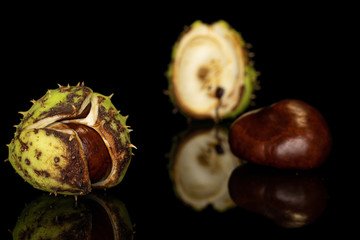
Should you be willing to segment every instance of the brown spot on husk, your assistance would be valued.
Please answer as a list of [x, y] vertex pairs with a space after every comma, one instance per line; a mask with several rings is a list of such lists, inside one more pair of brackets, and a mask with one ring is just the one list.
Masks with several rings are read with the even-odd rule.
[[28, 179], [32, 179], [27, 170], [24, 170], [23, 172], [26, 178], [27, 177]]
[[239, 99], [240, 99], [239, 103], [240, 102], [243, 96], [245, 89], [245, 85], [242, 85], [240, 88]]
[[98, 104], [101, 104], [104, 100], [105, 98], [101, 96], [98, 96]]
[[21, 145], [20, 150], [20, 152], [27, 151], [28, 149], [28, 145], [25, 143], [20, 139], [18, 139]]
[[221, 87], [217, 87], [215, 93], [216, 98], [220, 98], [219, 99], [223, 96], [224, 92], [224, 89]]
[[43, 170], [38, 170], [34, 169], [35, 174], [38, 176], [46, 177], [46, 178], [50, 177], [50, 175], [47, 171]]
[[80, 147], [78, 142], [74, 141], [76, 143], [72, 144], [69, 144], [68, 151], [71, 153], [72, 159], [67, 159], [68, 164], [61, 171], [62, 178], [59, 180], [63, 183], [66, 183], [74, 187], [82, 190], [85, 192], [90, 192], [90, 184], [87, 167], [85, 161], [85, 157], [80, 155], [82, 154], [77, 150], [81, 148]]
[[40, 160], [40, 158], [42, 154], [42, 152], [37, 149], [35, 149], [35, 156], [37, 160]]
[[28, 178], [28, 179], [32, 179], [27, 170], [24, 170], [21, 165], [17, 162], [15, 162], [15, 164], [16, 168], [24, 174], [24, 176]]
[[[67, 150], [66, 154], [62, 157], [66, 159], [67, 164], [64, 168], [60, 170], [61, 175], [61, 179], [58, 179], [60, 183], [64, 184], [68, 184], [73, 187], [79, 190], [76, 191], [81, 190], [84, 194], [91, 191], [90, 183], [86, 161], [85, 156], [78, 150], [82, 149], [81, 144], [76, 137], [69, 142], [69, 134], [59, 132], [55, 130], [49, 129], [43, 129], [49, 134], [53, 134], [59, 139], [67, 146], [66, 149]], [[67, 192], [71, 192], [71, 190], [66, 190]]]
[[[124, 149], [126, 148], [126, 147], [122, 145], [120, 135], [121, 134], [127, 129], [123, 127], [119, 121], [115, 119], [115, 115], [111, 114], [111, 111], [107, 112], [105, 107], [101, 106], [100, 105], [99, 112], [99, 116], [98, 114], [99, 120], [98, 118], [99, 122], [103, 122], [103, 126], [105, 130], [111, 137], [114, 141], [114, 144], [116, 152], [120, 152]], [[119, 129], [119, 131], [115, 131], [111, 126], [112, 124], [116, 124], [116, 129]], [[106, 118], [111, 119], [108, 121], [102, 121]]]
[[[80, 109], [83, 102], [90, 93], [91, 95], [91, 91], [89, 88], [82, 86], [78, 86], [80, 87], [71, 88], [71, 89], [70, 93], [66, 96], [66, 102], [60, 102], [49, 110], [50, 111], [46, 111], [42, 112], [36, 120], [34, 120], [34, 123], [45, 118], [62, 115], [72, 115], [76, 116], [77, 112], [74, 110], [78, 110]], [[81, 95], [77, 94], [74, 93], [79, 90], [83, 91]], [[82, 99], [78, 99], [75, 103], [75, 98], [80, 98]]]
[[197, 73], [198, 78], [203, 81], [205, 81], [207, 76], [209, 72], [209, 69], [206, 67], [203, 67], [199, 68], [199, 69]]
[[30, 161], [27, 157], [25, 160], [25, 164], [28, 165], [30, 165], [31, 162]]
[[[22, 121], [22, 122], [26, 122], [27, 120], [33, 116], [34, 112], [28, 112]], [[23, 129], [17, 129], [21, 131]]]
[[[41, 113], [38, 119], [34, 120], [34, 123], [45, 118], [62, 115], [75, 115], [74, 109], [71, 104], [70, 104], [62, 102], [59, 103], [48, 111], [45, 111]], [[75, 107], [80, 108], [81, 104], [76, 104]]]
[[102, 135], [108, 142], [111, 147], [110, 147], [109, 151], [113, 158], [114, 164], [114, 168], [112, 172], [117, 173], [111, 177], [115, 180], [120, 178], [124, 175], [124, 171], [126, 170], [131, 158], [130, 154], [132, 149], [129, 146], [130, 142], [126, 142], [122, 143], [121, 134], [128, 134], [127, 128], [121, 125], [120, 121], [116, 119], [117, 113], [113, 113], [112, 111], [107, 111], [104, 106], [100, 106], [98, 110], [99, 114], [98, 115], [99, 128]]

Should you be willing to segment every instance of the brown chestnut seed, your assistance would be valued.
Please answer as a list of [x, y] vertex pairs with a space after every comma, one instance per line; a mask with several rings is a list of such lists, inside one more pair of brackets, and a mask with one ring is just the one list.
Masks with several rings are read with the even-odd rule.
[[80, 139], [83, 146], [84, 152], [87, 160], [90, 177], [91, 182], [95, 183], [105, 179], [105, 177], [109, 175], [112, 165], [112, 161], [109, 153], [105, 144], [102, 140], [101, 136], [97, 132], [91, 128], [81, 124], [71, 123], [65, 124], [71, 128], [71, 129], [75, 130]]
[[101, 181], [105, 179], [109, 174], [111, 170], [112, 166], [112, 161], [107, 147], [98, 132], [91, 128], [85, 125], [71, 122], [65, 123], [58, 122], [51, 126], [53, 129], [62, 130], [69, 130], [74, 131], [79, 138], [83, 149], [89, 172], [89, 176], [92, 183], [96, 183]]
[[318, 167], [326, 160], [331, 148], [331, 136], [325, 120], [318, 110], [306, 103], [298, 100], [287, 99], [276, 103], [268, 107], [252, 111], [240, 117], [232, 124], [229, 135], [229, 141], [231, 149], [235, 155], [241, 158], [257, 164], [273, 166], [273, 167], [291, 169], [309, 169]]

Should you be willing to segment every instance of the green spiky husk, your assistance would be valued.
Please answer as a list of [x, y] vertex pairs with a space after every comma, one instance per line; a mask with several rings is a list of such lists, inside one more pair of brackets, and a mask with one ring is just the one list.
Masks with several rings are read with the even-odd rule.
[[89, 172], [84, 152], [81, 151], [81, 143], [77, 134], [66, 132], [60, 132], [48, 127], [51, 123], [78, 116], [84, 109], [85, 105], [92, 101], [97, 103], [98, 118], [93, 126], [102, 132], [102, 137], [108, 138], [107, 141], [111, 146], [112, 155], [116, 158], [112, 178], [101, 187], [107, 188], [114, 186], [121, 182], [126, 172], [131, 160], [131, 156], [132, 152], [128, 127], [126, 125], [126, 118], [119, 113], [111, 102], [110, 97], [95, 93], [89, 88], [82, 85], [62, 87], [56, 89], [50, 90], [41, 98], [37, 101], [33, 101], [33, 106], [26, 112], [21, 113], [24, 117], [17, 127], [14, 137], [8, 146], [9, 148], [9, 160], [16, 171], [21, 177], [35, 188], [50, 192], [73, 195], [80, 195], [89, 193], [92, 187], [89, 177]]

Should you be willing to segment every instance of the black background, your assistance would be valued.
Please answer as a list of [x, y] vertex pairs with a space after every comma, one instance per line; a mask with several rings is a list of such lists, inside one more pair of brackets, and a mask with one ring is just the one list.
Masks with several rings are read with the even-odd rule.
[[[177, 11], [172, 7], [150, 10], [150, 6], [142, 6], [133, 8], [108, 6], [105, 10], [96, 6], [70, 7], [31, 6], [31, 11], [26, 6], [9, 8], [2, 25], [2, 68], [1, 105], [2, 113], [1, 122], [2, 130], [0, 146], [1, 159], [7, 159], [7, 144], [12, 138], [15, 130], [12, 126], [19, 123], [21, 115], [17, 111], [25, 111], [31, 107], [30, 99], [39, 99], [49, 89], [57, 88], [57, 84], [72, 85], [83, 82], [95, 91], [107, 95], [114, 93], [113, 104], [125, 115], [129, 115], [128, 123], [134, 130], [131, 134], [132, 143], [138, 147], [123, 183], [107, 192], [121, 200], [126, 204], [136, 231], [135, 239], [206, 239], [239, 239], [245, 236], [288, 236], [292, 237], [315, 236], [330, 236], [336, 233], [344, 235], [351, 232], [354, 212], [352, 203], [356, 198], [350, 185], [352, 177], [348, 169], [356, 157], [349, 154], [350, 143], [345, 136], [345, 128], [351, 125], [351, 119], [344, 121], [349, 101], [346, 80], [343, 73], [347, 71], [338, 64], [347, 60], [342, 55], [347, 46], [345, 26], [349, 26], [350, 20], [340, 16], [347, 11], [336, 6], [276, 6], [272, 9], [258, 5], [237, 7], [228, 6], [223, 12], [214, 7], [213, 11], [190, 11], [190, 7]], [[179, 114], [172, 114], [173, 107], [163, 92], [167, 87], [165, 75], [170, 59], [173, 44], [186, 26], [199, 19], [209, 23], [222, 19], [229, 22], [253, 47], [255, 67], [260, 73], [261, 90], [256, 92], [255, 105], [247, 110], [268, 105], [286, 98], [301, 99], [316, 107], [324, 116], [328, 123], [333, 136], [333, 149], [327, 161], [320, 170], [329, 193], [328, 205], [325, 212], [315, 223], [299, 229], [282, 229], [267, 219], [239, 208], [223, 213], [218, 213], [210, 208], [197, 212], [186, 206], [175, 196], [168, 172], [166, 155], [170, 150], [174, 136], [188, 128], [187, 119]], [[15, 173], [10, 163], [0, 163], [2, 233], [5, 239], [11, 235], [7, 232], [13, 228], [22, 209], [41, 193], [26, 183]]]

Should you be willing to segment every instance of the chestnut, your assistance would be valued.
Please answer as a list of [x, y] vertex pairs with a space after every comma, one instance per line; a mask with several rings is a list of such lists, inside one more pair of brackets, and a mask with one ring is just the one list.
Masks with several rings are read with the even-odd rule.
[[20, 112], [24, 117], [16, 128], [15, 136], [8, 145], [9, 151], [9, 161], [18, 174], [35, 188], [55, 194], [74, 195], [84, 195], [90, 193], [95, 188], [112, 188], [121, 182], [131, 161], [132, 150], [135, 146], [130, 143], [130, 130], [126, 123], [127, 117], [120, 114], [111, 101], [112, 95], [107, 96], [94, 92], [88, 87], [80, 83], [75, 86], [59, 86], [59, 88], [50, 90], [41, 98], [33, 101], [33, 106], [26, 112]]
[[240, 207], [250, 212], [259, 214], [271, 220], [281, 227], [288, 228], [299, 228], [310, 224], [316, 221], [324, 212], [327, 206], [328, 194], [327, 190], [320, 176], [313, 171], [305, 171], [297, 172], [290, 170], [284, 170], [252, 164], [249, 163], [236, 168], [232, 173], [228, 183], [229, 193], [233, 201]]
[[230, 129], [229, 136], [229, 141], [231, 149], [236, 156], [254, 163], [264, 165], [288, 169], [310, 169], [318, 167], [326, 160], [331, 148], [331, 137], [329, 129], [325, 120], [318, 110], [303, 101], [290, 99], [286, 99], [267, 107], [251, 111], [241, 116], [235, 120]]

